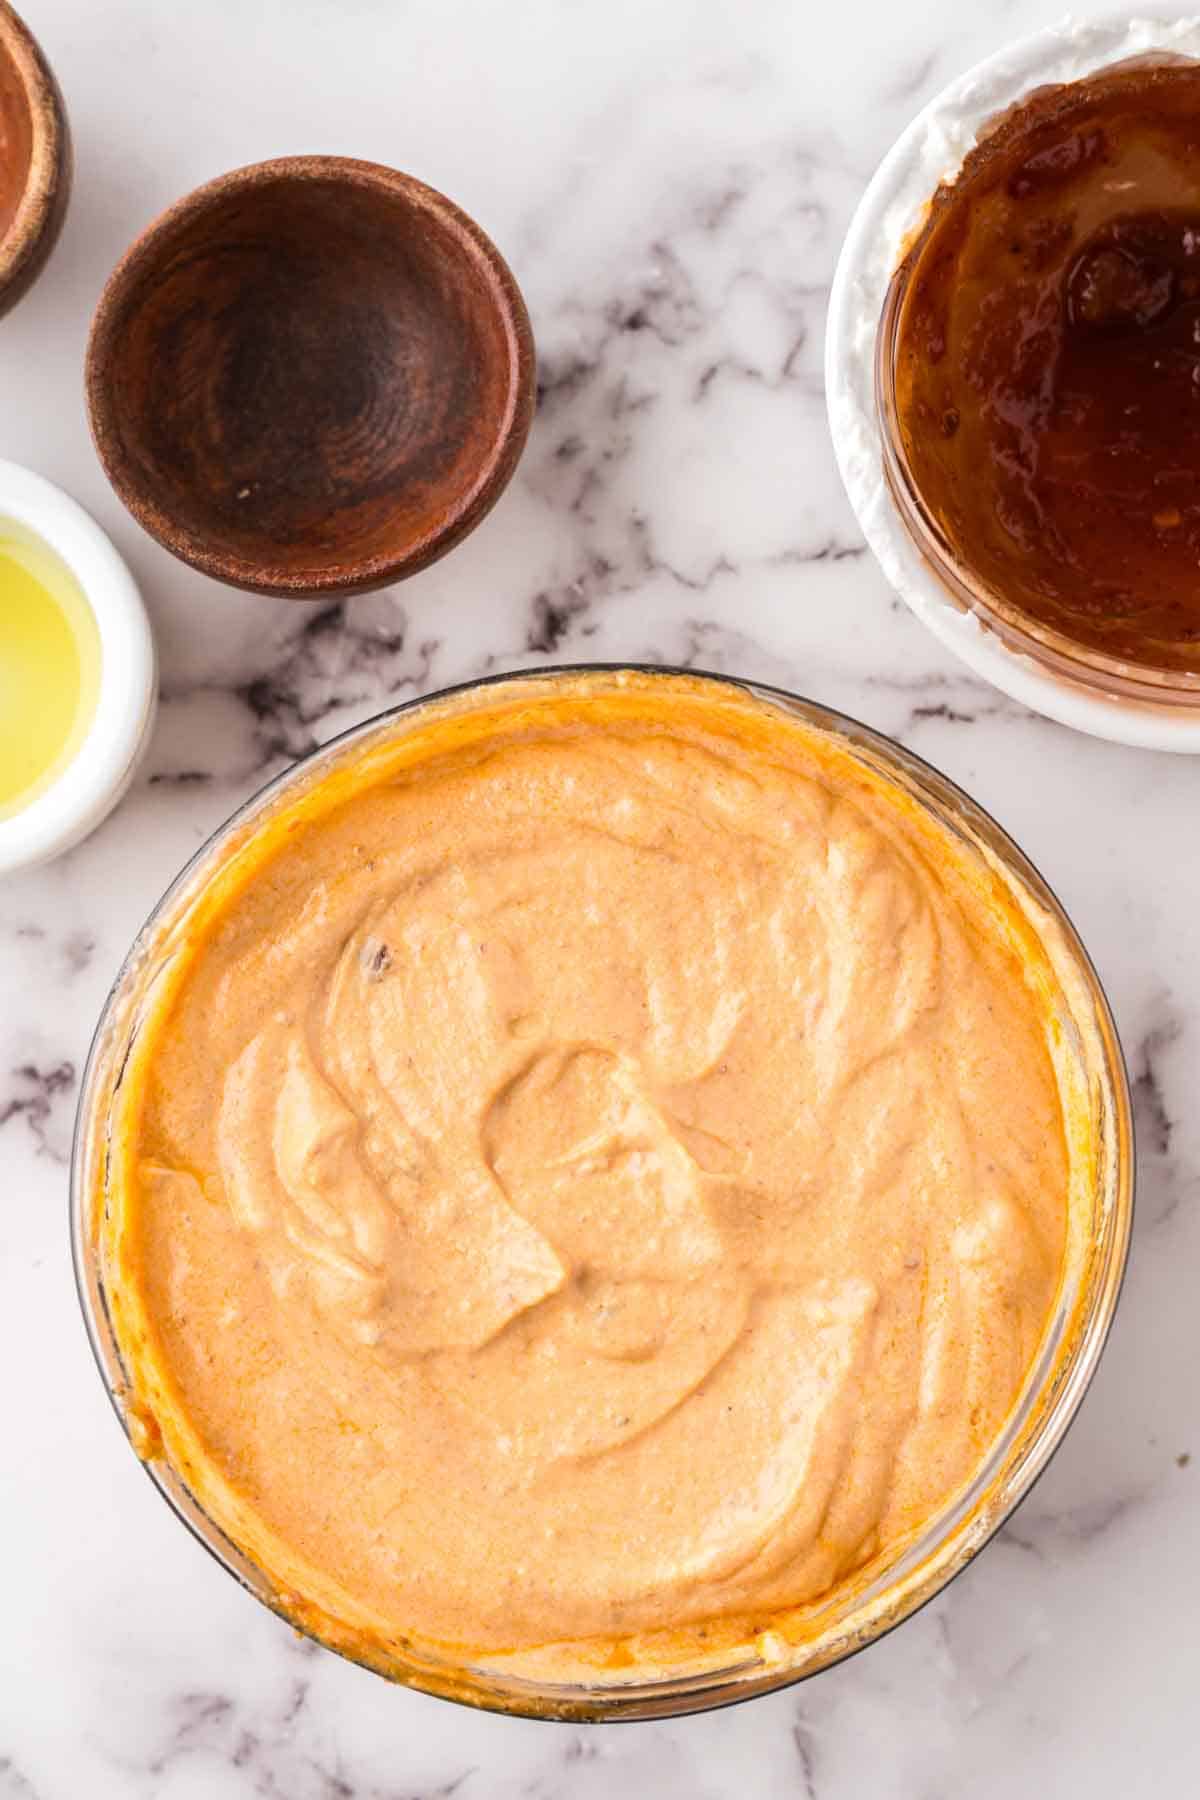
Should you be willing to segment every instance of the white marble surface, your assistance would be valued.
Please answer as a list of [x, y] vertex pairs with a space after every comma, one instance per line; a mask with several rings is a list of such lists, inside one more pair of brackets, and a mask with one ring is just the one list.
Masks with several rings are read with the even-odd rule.
[[[0, 1800], [499, 1800], [673, 1799], [990, 1800], [1025, 1793], [1094, 1797], [1194, 1793], [1196, 1618], [1200, 1595], [1200, 1314], [1200, 1109], [1193, 1111], [1200, 996], [1196, 763], [1091, 742], [1030, 715], [965, 674], [891, 596], [854, 530], [826, 438], [821, 389], [822, 312], [839, 239], [876, 159], [919, 103], [974, 59], [1057, 13], [1039, 0], [806, 3], [801, 0], [207, 0], [25, 0], [69, 97], [78, 150], [78, 186], [63, 242], [36, 292], [0, 328], [0, 452], [63, 483], [109, 527], [143, 583], [162, 647], [164, 706], [145, 770], [123, 807], [87, 845], [45, 871], [0, 882], [0, 1338], [4, 1440], [0, 1479], [4, 1620], [0, 1638]], [[492, 1719], [403, 1692], [306, 1645], [259, 1608], [186, 1536], [138, 1469], [103, 1398], [78, 1317], [67, 1246], [65, 1165], [80, 1065], [109, 981], [135, 929], [181, 860], [270, 769], [387, 701], [486, 670], [575, 657], [654, 658], [734, 670], [795, 686], [903, 738], [979, 796], [1037, 860], [1074, 915], [1111, 991], [1136, 1084], [1141, 1136], [1140, 1208], [1127, 1290], [1106, 1361], [1062, 1452], [1017, 1519], [941, 1599], [882, 1645], [799, 1689], [703, 1719], [587, 1730]], [[317, 611], [228, 594], [184, 570], [144, 539], [109, 493], [86, 438], [79, 372], [89, 312], [114, 257], [153, 212], [206, 176], [264, 155], [317, 148], [354, 153], [406, 166], [461, 200], [496, 235], [526, 289], [541, 350], [543, 399], [527, 456], [509, 494], [464, 549], [396, 592]]]

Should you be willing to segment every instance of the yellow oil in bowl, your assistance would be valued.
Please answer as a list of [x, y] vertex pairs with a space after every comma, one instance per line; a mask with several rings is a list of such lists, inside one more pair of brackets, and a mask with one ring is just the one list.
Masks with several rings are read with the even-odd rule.
[[0, 820], [22, 810], [51, 785], [79, 751], [94, 717], [100, 687], [101, 639], [92, 609], [68, 567], [49, 547], [20, 528], [0, 518]]

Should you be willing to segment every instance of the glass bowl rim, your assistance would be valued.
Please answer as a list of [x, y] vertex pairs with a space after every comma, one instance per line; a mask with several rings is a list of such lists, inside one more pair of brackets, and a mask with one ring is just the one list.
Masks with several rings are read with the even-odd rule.
[[[1135, 1201], [1136, 1171], [1133, 1112], [1127, 1065], [1105, 988], [1070, 916], [1033, 862], [983, 806], [920, 755], [861, 720], [775, 684], [699, 667], [621, 660], [539, 665], [489, 673], [410, 697], [350, 726], [272, 774], [211, 831], [169, 883], [137, 931], [105, 997], [82, 1070], [69, 1169], [69, 1231], [76, 1292], [92, 1355], [111, 1406], [144, 1472], [180, 1523], [239, 1586], [320, 1647], [417, 1691], [498, 1715], [551, 1721], [614, 1722], [680, 1717], [733, 1705], [797, 1684], [877, 1643], [937, 1597], [980, 1553], [1028, 1496], [1059, 1448], [1094, 1377], [1109, 1337], [1127, 1270]], [[357, 740], [386, 732], [413, 711], [506, 684], [619, 674], [694, 679], [747, 694], [836, 737], [850, 752], [874, 752], [889, 771], [912, 780], [926, 812], [934, 800], [973, 827], [1050, 914], [1086, 987], [1100, 1037], [1113, 1114], [1112, 1223], [1106, 1257], [1094, 1283], [1098, 1296], [1065, 1363], [1058, 1394], [1034, 1431], [1005, 1493], [979, 1530], [960, 1543], [973, 1514], [966, 1497], [988, 1485], [983, 1477], [1016, 1420], [1045, 1384], [1027, 1381], [1017, 1407], [960, 1499], [947, 1505], [931, 1524], [937, 1528], [928, 1571], [886, 1616], [880, 1607], [856, 1632], [852, 1609], [831, 1649], [800, 1665], [750, 1663], [626, 1684], [554, 1684], [447, 1665], [447, 1678], [354, 1653], [298, 1621], [274, 1592], [269, 1576], [208, 1516], [169, 1462], [140, 1455], [129, 1410], [121, 1403], [125, 1369], [90, 1236], [92, 1187], [89, 1137], [108, 1032], [153, 932], [207, 859], [217, 859], [225, 840], [290, 786], [351, 750]], [[895, 1565], [879, 1576], [886, 1595]]]

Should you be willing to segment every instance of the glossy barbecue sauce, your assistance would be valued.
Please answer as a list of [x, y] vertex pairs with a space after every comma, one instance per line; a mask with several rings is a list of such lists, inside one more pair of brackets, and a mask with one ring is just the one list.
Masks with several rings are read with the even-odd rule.
[[1104, 656], [1144, 668], [1200, 674], [1200, 64], [1134, 65], [1068, 86], [1039, 90], [1013, 110], [968, 158], [956, 182], [940, 191], [898, 278], [907, 282], [896, 338], [896, 403], [901, 445], [916, 492], [965, 571], [1002, 603], [1034, 623]]

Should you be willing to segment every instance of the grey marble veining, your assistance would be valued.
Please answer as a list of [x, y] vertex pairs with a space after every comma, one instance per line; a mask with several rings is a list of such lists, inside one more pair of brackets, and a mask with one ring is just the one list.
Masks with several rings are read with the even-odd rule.
[[[58, 479], [110, 528], [143, 583], [162, 649], [163, 708], [144, 769], [121, 809], [93, 839], [48, 869], [0, 882], [0, 1307], [6, 1452], [0, 1463], [6, 1625], [0, 1637], [0, 1800], [602, 1800], [631, 1794], [688, 1800], [1000, 1800], [1024, 1792], [1101, 1797], [1194, 1791], [1194, 1623], [1200, 1592], [1200, 1318], [1200, 1111], [1194, 1103], [1199, 1015], [1197, 765], [1089, 741], [1032, 715], [955, 664], [887, 591], [842, 496], [825, 432], [821, 375], [823, 310], [840, 238], [874, 163], [913, 111], [958, 69], [1058, 11], [1040, 0], [821, 7], [790, 0], [490, 4], [489, 0], [217, 0], [198, 8], [146, 0], [25, 0], [66, 89], [80, 168], [66, 236], [35, 294], [0, 327], [0, 453]], [[67, 1247], [65, 1173], [79, 1077], [94, 1020], [129, 940], [175, 871], [231, 809], [289, 760], [387, 704], [484, 673], [567, 660], [645, 659], [726, 670], [792, 687], [893, 733], [963, 784], [1010, 829], [1064, 899], [1108, 984], [1128, 1055], [1140, 1140], [1140, 1204], [1125, 1301], [1092, 1393], [1052, 1467], [1006, 1531], [925, 1613], [853, 1662], [789, 1692], [695, 1720], [587, 1731], [476, 1716], [396, 1689], [311, 1647], [247, 1598], [180, 1528], [136, 1466], [107, 1407], [79, 1323]], [[317, 147], [396, 162], [451, 192], [493, 231], [526, 288], [540, 351], [539, 414], [517, 480], [464, 547], [399, 590], [337, 604], [299, 606], [220, 591], [155, 549], [117, 506], [86, 442], [79, 374], [89, 312], [115, 255], [156, 209], [206, 176], [258, 157]]]

